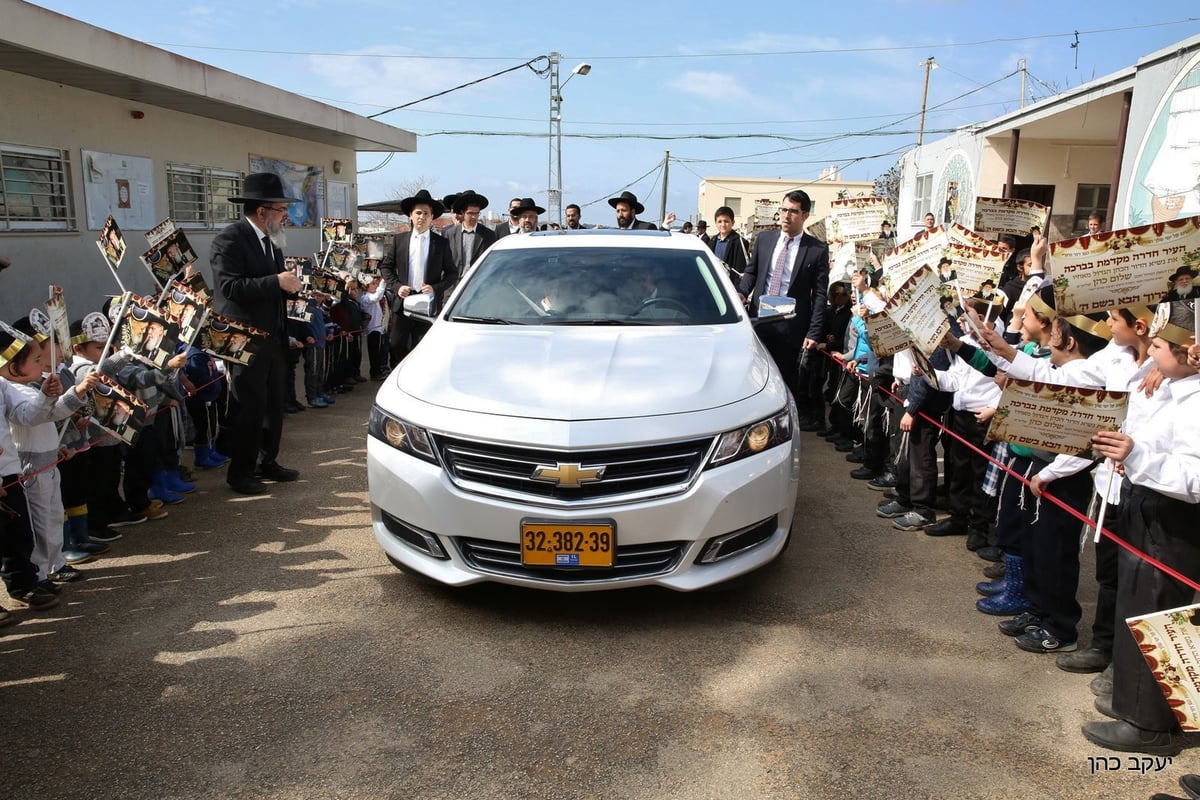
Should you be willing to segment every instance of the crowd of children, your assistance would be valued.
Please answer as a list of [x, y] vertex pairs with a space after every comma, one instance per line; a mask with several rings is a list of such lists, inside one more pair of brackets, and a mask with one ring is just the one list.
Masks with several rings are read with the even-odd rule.
[[[974, 586], [978, 611], [1000, 617], [998, 632], [1026, 652], [1055, 655], [1058, 667], [1068, 672], [1099, 673], [1091, 682], [1096, 711], [1111, 719], [1086, 724], [1082, 733], [1092, 742], [1111, 749], [1160, 755], [1178, 753], [1180, 727], [1123, 619], [1192, 603], [1194, 589], [1103, 536], [1096, 548], [1096, 613], [1089, 646], [1080, 650], [1079, 554], [1085, 519], [1095, 520], [1100, 497], [1108, 497], [1104, 529], [1193, 580], [1200, 579], [1200, 416], [1200, 352], [1195, 343], [1193, 269], [1185, 265], [1176, 273], [1162, 303], [1088, 315], [1057, 314], [1053, 287], [1045, 282], [1046, 242], [1037, 236], [1031, 250], [1012, 255], [1002, 293], [990, 281], [965, 301], [957, 296], [943, 304], [951, 330], [922, 369], [909, 351], [876, 359], [867, 340], [866, 318], [884, 306], [875, 286], [881, 274], [863, 268], [830, 288], [824, 351], [828, 357], [802, 362], [800, 385], [815, 387], [814, 396], [824, 400], [800, 420], [800, 429], [818, 433], [859, 466], [849, 474], [884, 494], [876, 512], [899, 530], [965, 538], [966, 547], [985, 560], [984, 579]], [[1097, 432], [1093, 441], [1095, 461], [986, 439], [989, 425], [1008, 379], [1130, 393], [1128, 411], [1121, 433]], [[936, 447], [945, 451], [939, 471]], [[812, 396], [798, 406], [813, 409]]]

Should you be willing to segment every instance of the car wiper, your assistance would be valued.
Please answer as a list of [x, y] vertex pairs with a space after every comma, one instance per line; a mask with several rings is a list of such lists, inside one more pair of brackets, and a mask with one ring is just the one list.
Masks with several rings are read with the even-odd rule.
[[545, 320], [540, 323], [546, 325], [602, 326], [613, 326], [618, 325], [641, 326], [661, 324], [660, 321], [650, 321], [625, 318], [604, 318], [588, 319], [555, 319]]
[[497, 317], [481, 316], [455, 315], [449, 319], [456, 322], [467, 322], [485, 324], [505, 325], [516, 324], [511, 320]]

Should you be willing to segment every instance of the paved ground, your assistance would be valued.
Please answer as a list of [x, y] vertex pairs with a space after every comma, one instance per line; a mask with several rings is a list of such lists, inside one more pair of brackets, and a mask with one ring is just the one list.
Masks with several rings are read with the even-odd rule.
[[199, 491], [164, 520], [130, 529], [111, 556], [87, 567], [88, 580], [69, 587], [59, 608], [23, 619], [0, 637], [0, 703], [10, 720], [0, 735], [5, 796], [128, 798], [631, 798], [1136, 798], [1171, 789], [1180, 773], [1200, 770], [1194, 749], [1163, 765], [1121, 758], [1088, 745], [1077, 731], [1095, 717], [1085, 677], [1059, 672], [1050, 658], [1022, 653], [972, 606], [981, 563], [959, 540], [896, 532], [872, 514], [877, 495], [845, 477], [850, 465], [808, 433], [801, 506], [809, 521], [784, 557], [744, 586], [695, 596], [656, 591], [560, 596], [495, 587], [453, 592], [416, 584], [390, 567], [369, 534], [365, 479], [365, 423], [372, 385], [364, 385], [330, 409], [289, 417], [283, 463], [302, 469], [303, 479], [260, 498], [240, 498], [224, 489], [222, 474], [203, 474]]

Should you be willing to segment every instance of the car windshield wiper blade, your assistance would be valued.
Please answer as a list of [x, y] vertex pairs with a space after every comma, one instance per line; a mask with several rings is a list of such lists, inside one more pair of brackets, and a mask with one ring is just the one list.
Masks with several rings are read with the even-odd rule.
[[501, 325], [520, 324], [507, 319], [497, 317], [483, 316], [459, 315], [452, 316], [450, 321]]
[[638, 320], [627, 318], [583, 318], [579, 319], [556, 319], [544, 320], [540, 323], [545, 325], [606, 326], [621, 325], [640, 326], [659, 324], [658, 321], [653, 322], [642, 320]]

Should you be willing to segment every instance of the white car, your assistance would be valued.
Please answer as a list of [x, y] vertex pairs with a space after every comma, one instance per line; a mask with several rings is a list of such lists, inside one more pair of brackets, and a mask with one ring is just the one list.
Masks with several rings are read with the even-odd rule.
[[[762, 347], [723, 267], [698, 238], [667, 233], [590, 230], [509, 236], [498, 240], [466, 274], [421, 342], [382, 385], [371, 413], [368, 440], [368, 477], [374, 536], [395, 566], [456, 587], [483, 581], [565, 591], [596, 590], [652, 585], [687, 591], [709, 587], [761, 567], [777, 557], [788, 541], [798, 487], [799, 457], [795, 407], [774, 362]], [[428, 306], [428, 297], [406, 297], [406, 313]]]

